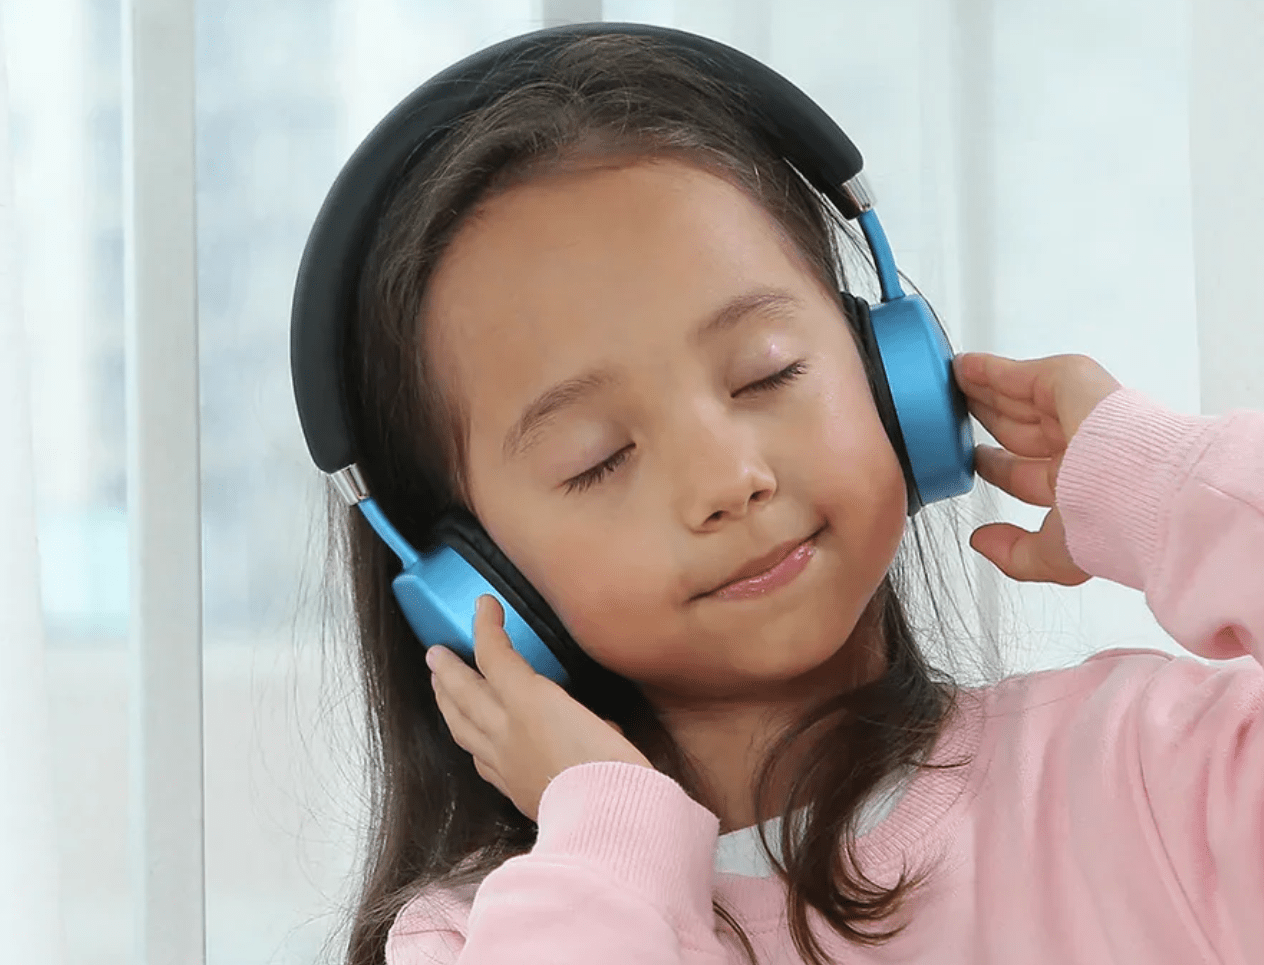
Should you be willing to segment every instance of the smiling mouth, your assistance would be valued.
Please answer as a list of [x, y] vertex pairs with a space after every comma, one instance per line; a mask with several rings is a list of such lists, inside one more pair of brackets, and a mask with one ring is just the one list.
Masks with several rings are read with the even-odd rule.
[[693, 599], [701, 599], [715, 596], [725, 590], [742, 584], [760, 580], [779, 567], [791, 556], [806, 544], [812, 543], [826, 529], [828, 524], [823, 524], [820, 528], [804, 539], [788, 548], [759, 572], [732, 579], [718, 586], [697, 595]]

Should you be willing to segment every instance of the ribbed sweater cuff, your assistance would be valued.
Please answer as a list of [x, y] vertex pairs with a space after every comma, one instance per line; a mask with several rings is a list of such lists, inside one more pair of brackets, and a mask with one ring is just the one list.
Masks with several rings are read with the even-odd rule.
[[1056, 502], [1064, 521], [1068, 549], [1076, 565], [1088, 573], [1143, 591], [1154, 567], [1161, 531], [1170, 503], [1204, 448], [1215, 418], [1175, 414], [1134, 389], [1119, 388], [1095, 407], [1070, 441], [1056, 483]]
[[537, 839], [532, 855], [554, 854], [580, 858], [607, 871], [661, 907], [668, 920], [711, 921], [715, 854], [719, 828], [719, 817], [688, 796], [676, 781], [656, 770], [624, 762], [592, 762], [567, 768], [547, 785], [539, 802]]

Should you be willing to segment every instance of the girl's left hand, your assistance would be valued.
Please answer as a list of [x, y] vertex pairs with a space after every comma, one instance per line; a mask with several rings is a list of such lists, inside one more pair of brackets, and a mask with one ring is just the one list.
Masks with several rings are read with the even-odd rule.
[[976, 446], [976, 472], [980, 477], [1030, 505], [1051, 507], [1039, 532], [1032, 533], [1007, 523], [992, 523], [974, 530], [969, 545], [1017, 582], [1052, 582], [1075, 587], [1091, 578], [1071, 560], [1059, 509], [1055, 506], [1055, 483], [1069, 442], [1084, 420], [1100, 402], [1122, 385], [1094, 360], [1082, 355], [1062, 355], [1022, 362], [986, 353], [963, 353], [953, 358], [953, 369], [971, 413], [1005, 449], [982, 444]]

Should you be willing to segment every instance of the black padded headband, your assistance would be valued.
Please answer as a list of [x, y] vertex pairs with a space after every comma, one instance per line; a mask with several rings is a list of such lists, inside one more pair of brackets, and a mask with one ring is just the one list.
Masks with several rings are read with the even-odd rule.
[[354, 317], [362, 268], [373, 229], [396, 184], [419, 157], [467, 113], [540, 76], [552, 52], [574, 37], [624, 33], [663, 41], [695, 65], [732, 86], [749, 90], [754, 123], [810, 183], [829, 198], [848, 219], [861, 213], [854, 200], [840, 188], [862, 171], [863, 157], [837, 124], [801, 90], [762, 63], [724, 44], [681, 31], [643, 24], [589, 23], [540, 30], [492, 45], [440, 72], [409, 95], [374, 128], [343, 167], [317, 215], [298, 270], [291, 320], [291, 369], [301, 426], [316, 465], [330, 474], [356, 463], [357, 454], [348, 416], [340, 358], [347, 326]]

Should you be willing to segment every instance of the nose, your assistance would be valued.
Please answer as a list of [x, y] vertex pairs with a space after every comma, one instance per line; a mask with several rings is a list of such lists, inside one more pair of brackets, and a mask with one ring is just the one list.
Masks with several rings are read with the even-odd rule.
[[682, 516], [692, 528], [705, 529], [747, 515], [755, 505], [768, 502], [776, 492], [776, 478], [766, 459], [760, 436], [753, 427], [735, 422], [727, 413], [693, 420], [693, 430], [684, 434], [679, 443], [679, 494]]

